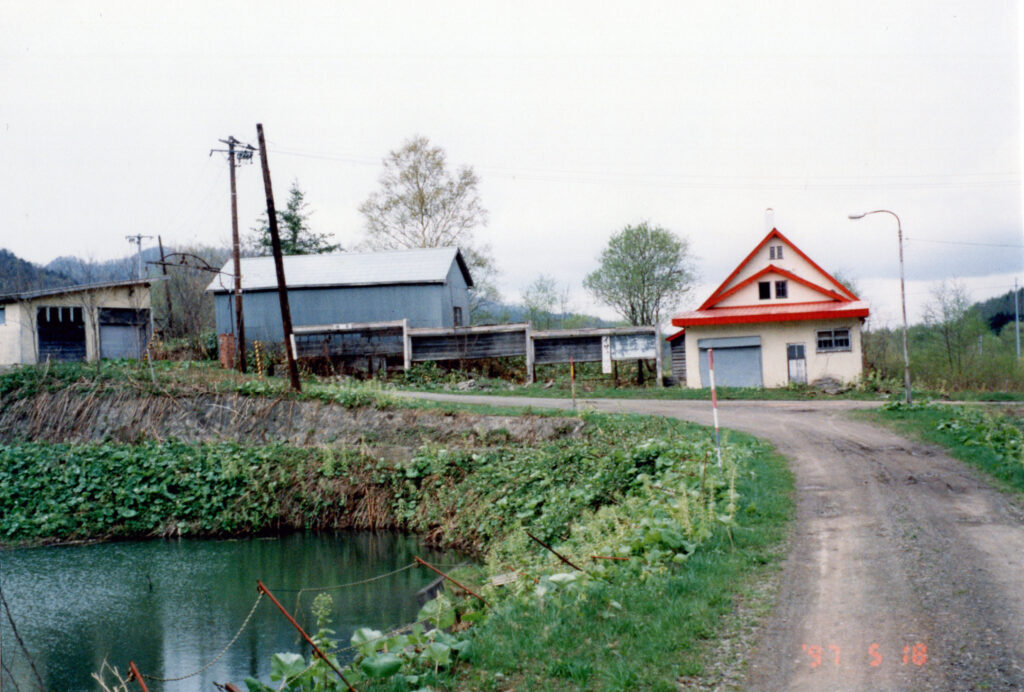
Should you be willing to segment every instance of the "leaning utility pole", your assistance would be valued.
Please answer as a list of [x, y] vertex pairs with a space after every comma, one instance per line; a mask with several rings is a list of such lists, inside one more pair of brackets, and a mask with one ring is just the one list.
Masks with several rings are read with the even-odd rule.
[[301, 392], [301, 387], [295, 355], [293, 349], [293, 334], [283, 262], [282, 253], [272, 189], [266, 146], [262, 124], [257, 122], [257, 131], [267, 205], [268, 223], [271, 238], [277, 278], [285, 346], [292, 389], [297, 392]]
[[158, 235], [158, 242], [160, 254], [160, 259], [162, 274], [164, 277], [164, 290], [166, 302], [167, 317], [166, 328], [168, 333], [167, 336], [173, 331], [173, 316], [171, 299], [170, 294], [170, 289], [167, 278], [168, 272], [167, 273], [166, 259], [162, 242], [162, 237]]
[[240, 241], [238, 227], [236, 180], [235, 170], [240, 160], [251, 160], [254, 149], [251, 145], [243, 145], [236, 153], [236, 146], [242, 143], [230, 135], [227, 139], [218, 140], [229, 146], [227, 150], [211, 150], [211, 154], [217, 152], [228, 154], [230, 178], [232, 224], [234, 291], [237, 343], [236, 347], [237, 367], [240, 372], [246, 372], [246, 342], [244, 326], [243, 303], [240, 263]]

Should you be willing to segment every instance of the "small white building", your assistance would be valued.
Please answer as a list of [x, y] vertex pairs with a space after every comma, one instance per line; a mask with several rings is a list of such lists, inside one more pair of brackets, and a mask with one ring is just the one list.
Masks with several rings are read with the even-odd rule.
[[862, 372], [861, 328], [869, 313], [868, 305], [816, 264], [774, 227], [766, 236], [697, 310], [676, 315], [671, 323], [684, 331], [671, 337], [673, 349], [684, 348], [680, 360], [686, 364], [685, 382], [688, 387], [698, 388], [710, 385], [708, 351], [713, 350], [716, 386], [777, 387], [829, 378], [849, 383], [856, 381]]
[[151, 279], [102, 283], [38, 290], [0, 296], [0, 365], [34, 364], [47, 361], [94, 361], [100, 358], [139, 358], [144, 354], [151, 331]]

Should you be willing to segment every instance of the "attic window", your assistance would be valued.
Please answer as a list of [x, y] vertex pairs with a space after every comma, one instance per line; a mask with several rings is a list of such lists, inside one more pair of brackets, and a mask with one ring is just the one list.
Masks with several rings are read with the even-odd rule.
[[788, 298], [788, 282], [785, 280], [780, 280], [775, 282], [775, 296], [777, 299], [782, 298]]
[[458, 327], [463, 326], [462, 321], [462, 308], [459, 306], [453, 306], [453, 326]]
[[770, 259], [772, 260], [783, 259], [783, 245], [774, 245], [770, 247]]
[[771, 283], [767, 281], [763, 281], [758, 283], [759, 295], [759, 299], [764, 300], [770, 299], [771, 296], [770, 291], [771, 287]]
[[835, 329], [831, 330], [821, 330], [816, 333], [817, 352], [846, 351], [851, 350], [849, 329]]

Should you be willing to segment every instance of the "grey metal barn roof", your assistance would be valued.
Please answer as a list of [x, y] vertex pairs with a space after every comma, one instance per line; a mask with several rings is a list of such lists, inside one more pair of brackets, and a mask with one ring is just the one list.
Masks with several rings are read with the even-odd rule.
[[[458, 247], [443, 247], [373, 252], [355, 252], [309, 255], [292, 255], [283, 257], [285, 278], [289, 288], [336, 287], [407, 284], [442, 283], [446, 281], [452, 262], [457, 262], [468, 285], [474, 286], [469, 271]], [[273, 256], [241, 258], [242, 290], [249, 291], [277, 289], [276, 271]], [[222, 273], [209, 284], [206, 290], [218, 293], [233, 291], [233, 260], [228, 260], [222, 269]]]

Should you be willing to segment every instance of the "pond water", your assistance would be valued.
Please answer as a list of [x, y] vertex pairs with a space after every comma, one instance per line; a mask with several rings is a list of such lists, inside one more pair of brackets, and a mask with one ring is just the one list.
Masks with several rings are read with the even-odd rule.
[[[100, 690], [91, 673], [99, 671], [104, 659], [126, 674], [130, 660], [145, 674], [167, 679], [191, 673], [209, 663], [235, 635], [256, 600], [256, 582], [259, 578], [308, 631], [315, 629], [310, 609], [315, 593], [304, 593], [297, 609], [298, 589], [336, 585], [370, 578], [408, 565], [417, 554], [434, 563], [450, 566], [463, 560], [459, 554], [426, 550], [416, 537], [376, 533], [337, 533], [229, 540], [138, 541], [0, 551], [2, 589], [19, 632], [48, 690]], [[308, 647], [266, 597], [243, 634], [224, 656], [201, 675], [176, 683], [150, 683], [150, 690], [214, 690], [213, 681], [241, 683], [247, 675], [269, 681], [271, 654], [284, 651], [308, 653]], [[382, 630], [413, 621], [417, 613], [416, 592], [434, 579], [434, 574], [419, 566], [366, 584], [328, 591], [335, 601], [333, 627], [340, 645], [346, 645], [352, 632], [363, 625]], [[37, 689], [36, 681], [14, 638], [6, 615], [2, 613], [3, 687], [16, 680], [21, 689]]]

